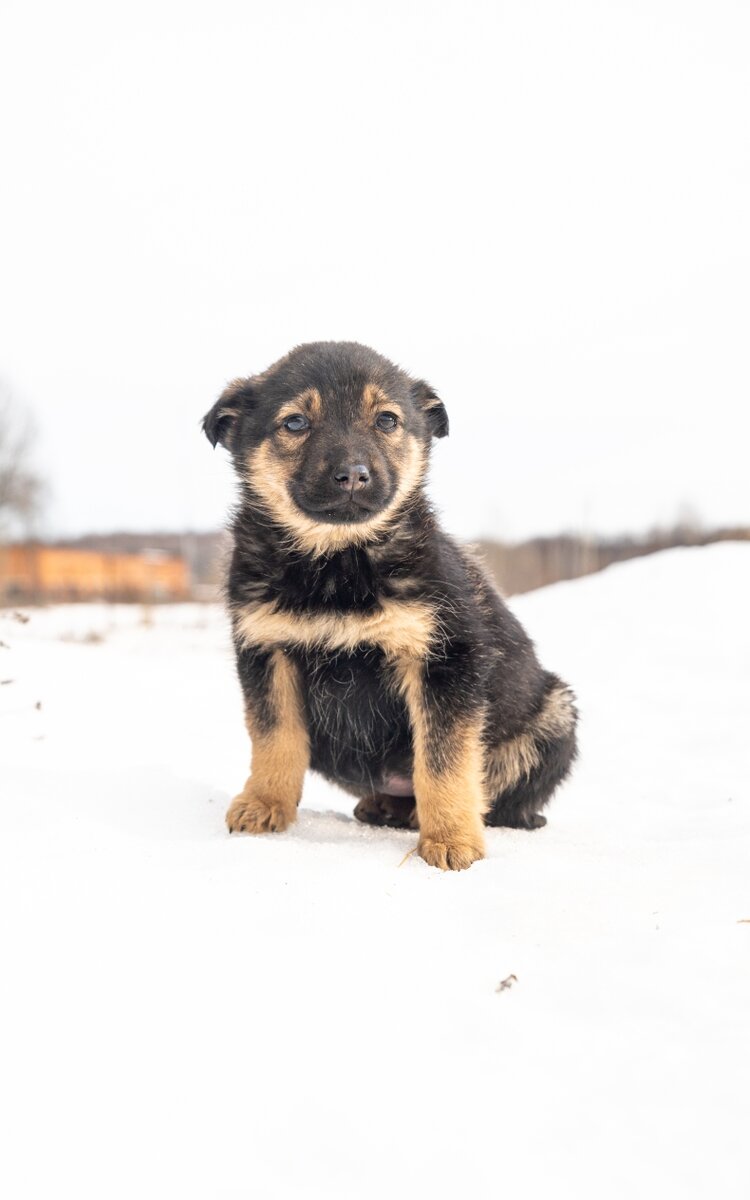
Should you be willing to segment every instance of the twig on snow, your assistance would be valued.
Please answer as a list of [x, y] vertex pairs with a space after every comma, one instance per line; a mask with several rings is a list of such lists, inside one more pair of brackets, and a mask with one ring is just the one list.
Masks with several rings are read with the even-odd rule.
[[517, 977], [515, 974], [511, 974], [500, 982], [495, 990], [497, 994], [512, 987], [514, 982], [517, 982]]

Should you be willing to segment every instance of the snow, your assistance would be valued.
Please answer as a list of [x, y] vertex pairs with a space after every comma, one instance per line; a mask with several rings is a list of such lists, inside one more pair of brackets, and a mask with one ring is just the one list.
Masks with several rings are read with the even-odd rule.
[[749, 544], [671, 551], [512, 600], [549, 666], [569, 678], [578, 692], [582, 717], [581, 761], [553, 803], [543, 832], [488, 830], [488, 858], [464, 873], [442, 874], [410, 855], [414, 833], [372, 830], [351, 820], [351, 799], [311, 776], [297, 825], [284, 835], [228, 838], [222, 814], [245, 777], [248, 752], [224, 615], [213, 607], [60, 606], [0, 620], [0, 723], [1, 1075], [3, 1141], [0, 1186], [7, 1197], [373, 1197], [439, 1194], [587, 1197], [747, 1197], [750, 1182], [746, 1148], [750, 993], [750, 767], [747, 730]]

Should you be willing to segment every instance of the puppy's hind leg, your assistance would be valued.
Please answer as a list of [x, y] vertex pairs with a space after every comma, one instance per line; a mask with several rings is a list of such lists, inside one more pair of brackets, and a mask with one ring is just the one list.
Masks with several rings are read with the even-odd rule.
[[541, 707], [523, 731], [514, 737], [495, 744], [488, 751], [486, 773], [488, 794], [493, 798], [485, 818], [485, 824], [532, 830], [545, 826], [547, 820], [539, 811], [548, 801], [557, 787], [567, 775], [576, 755], [576, 711], [571, 692], [555, 675], [547, 673], [547, 684]]
[[392, 828], [401, 828], [418, 829], [414, 796], [395, 796], [383, 793], [377, 793], [361, 798], [355, 807], [353, 815], [359, 821], [367, 824]]

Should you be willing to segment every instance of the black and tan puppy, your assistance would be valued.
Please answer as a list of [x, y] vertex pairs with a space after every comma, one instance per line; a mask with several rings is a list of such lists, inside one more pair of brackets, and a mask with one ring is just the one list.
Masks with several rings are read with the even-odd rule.
[[257, 833], [285, 829], [295, 818], [308, 767], [359, 797], [355, 815], [364, 822], [419, 827], [419, 855], [442, 869], [463, 869], [484, 855], [484, 823], [534, 829], [546, 823], [539, 811], [568, 771], [575, 754], [575, 710], [569, 688], [539, 665], [530, 640], [473, 558], [441, 530], [422, 491], [432, 438], [448, 434], [448, 417], [435, 392], [362, 344], [330, 342], [301, 345], [262, 374], [230, 384], [203, 421], [207, 438], [230, 449], [241, 484], [228, 589], [240, 681], [252, 745], [252, 773], [226, 815], [230, 830]]

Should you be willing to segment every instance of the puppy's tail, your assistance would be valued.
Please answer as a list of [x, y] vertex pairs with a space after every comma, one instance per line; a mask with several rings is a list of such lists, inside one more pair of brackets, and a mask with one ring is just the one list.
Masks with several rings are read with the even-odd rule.
[[553, 673], [545, 672], [545, 684], [540, 706], [522, 732], [491, 747], [487, 755], [486, 782], [490, 805], [484, 821], [489, 825], [534, 829], [546, 824], [546, 820], [539, 811], [548, 801], [557, 787], [568, 774], [577, 753], [576, 729], [577, 711], [571, 689]]

